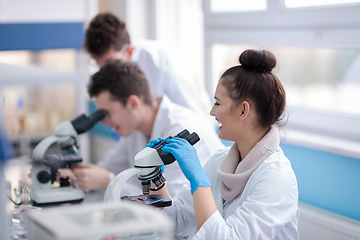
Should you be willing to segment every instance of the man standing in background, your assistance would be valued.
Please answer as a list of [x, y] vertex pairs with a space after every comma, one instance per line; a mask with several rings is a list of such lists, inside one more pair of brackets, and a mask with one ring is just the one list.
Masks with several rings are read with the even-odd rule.
[[211, 107], [210, 99], [205, 89], [196, 77], [194, 72], [187, 58], [191, 58], [191, 56], [183, 56], [179, 50], [172, 46], [154, 41], [148, 40], [134, 41], [130, 40], [128, 31], [124, 22], [111, 13], [100, 13], [91, 21], [86, 33], [84, 45], [85, 50], [87, 51], [100, 67], [110, 60], [119, 59], [136, 62], [145, 74], [149, 82], [150, 88], [155, 99], [166, 94], [172, 102], [191, 109], [201, 114], [214, 123], [215, 123], [209, 114]]

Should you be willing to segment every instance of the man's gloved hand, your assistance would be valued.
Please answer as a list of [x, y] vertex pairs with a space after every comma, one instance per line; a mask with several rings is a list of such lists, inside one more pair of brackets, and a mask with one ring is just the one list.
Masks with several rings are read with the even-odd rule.
[[[148, 147], [152, 148], [157, 144], [163, 141], [165, 139], [161, 137], [158, 138], [151, 141], [147, 144], [146, 143], [146, 147]], [[161, 173], [164, 173], [164, 165], [159, 165], [160, 169], [161, 169]]]
[[187, 140], [179, 138], [174, 137], [165, 141], [167, 142], [162, 149], [163, 151], [171, 153], [174, 156], [186, 178], [190, 181], [191, 189], [191, 194], [200, 186], [206, 187], [211, 186], [211, 184], [200, 163], [195, 149]]
[[106, 189], [109, 183], [109, 174], [110, 172], [105, 169], [93, 164], [81, 164], [77, 165], [71, 169], [73, 173], [76, 178], [76, 182], [79, 186], [81, 188], [85, 190], [96, 190], [101, 188], [105, 188]]

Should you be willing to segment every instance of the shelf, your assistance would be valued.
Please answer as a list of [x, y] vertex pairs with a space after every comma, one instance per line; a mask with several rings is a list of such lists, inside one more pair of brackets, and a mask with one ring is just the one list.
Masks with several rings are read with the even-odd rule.
[[71, 83], [74, 84], [79, 81], [82, 77], [80, 74], [76, 74], [63, 72], [33, 65], [31, 66], [20, 66], [5, 64], [0, 64], [0, 68], [1, 76], [0, 86], [12, 85], [16, 85], [39, 86], [48, 85], [56, 83], [61, 84]]

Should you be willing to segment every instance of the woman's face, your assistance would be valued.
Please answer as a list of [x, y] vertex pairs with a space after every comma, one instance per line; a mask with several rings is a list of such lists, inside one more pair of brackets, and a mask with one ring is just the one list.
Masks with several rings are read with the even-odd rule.
[[215, 97], [215, 102], [211, 110], [210, 115], [214, 116], [220, 125], [218, 135], [221, 139], [230, 141], [234, 141], [236, 136], [238, 136], [239, 128], [239, 114], [237, 114], [238, 110], [233, 107], [232, 109], [233, 100], [229, 96], [225, 87], [221, 83], [221, 79], [218, 84], [216, 89], [214, 99]]

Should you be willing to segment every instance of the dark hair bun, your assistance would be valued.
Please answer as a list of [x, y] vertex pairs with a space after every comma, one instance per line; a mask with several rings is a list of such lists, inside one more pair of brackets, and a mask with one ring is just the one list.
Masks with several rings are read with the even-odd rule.
[[245, 68], [251, 71], [270, 73], [272, 70], [276, 65], [276, 59], [274, 55], [270, 52], [265, 50], [257, 50], [249, 49], [251, 50], [246, 50], [240, 55], [239, 60], [240, 64]]

